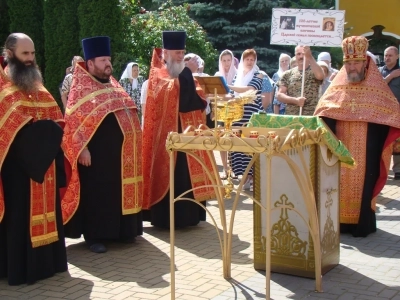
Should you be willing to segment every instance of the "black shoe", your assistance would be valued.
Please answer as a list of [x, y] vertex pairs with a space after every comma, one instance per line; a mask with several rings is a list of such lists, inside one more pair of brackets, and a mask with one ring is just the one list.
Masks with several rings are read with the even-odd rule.
[[395, 173], [394, 178], [396, 180], [400, 180], [400, 173]]
[[105, 246], [103, 245], [105, 244], [100, 243], [97, 243], [90, 245], [89, 249], [93, 252], [96, 253], [103, 253], [107, 252], [107, 250]]

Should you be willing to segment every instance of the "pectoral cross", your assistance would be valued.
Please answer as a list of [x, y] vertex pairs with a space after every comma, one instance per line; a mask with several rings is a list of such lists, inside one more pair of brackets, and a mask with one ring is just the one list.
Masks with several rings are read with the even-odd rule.
[[37, 111], [36, 114], [36, 118], [39, 120], [42, 118], [43, 112], [41, 112]]
[[50, 174], [48, 178], [47, 179], [51, 184], [53, 180], [53, 179], [52, 175]]
[[357, 106], [357, 104], [355, 100], [356, 99], [352, 99], [351, 102], [350, 106], [351, 104], [351, 112], [354, 113], [355, 113], [356, 108]]

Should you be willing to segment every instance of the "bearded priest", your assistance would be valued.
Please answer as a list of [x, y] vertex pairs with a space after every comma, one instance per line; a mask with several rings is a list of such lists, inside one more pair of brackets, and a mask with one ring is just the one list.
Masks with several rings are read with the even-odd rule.
[[107, 251], [105, 244], [111, 242], [134, 243], [136, 235], [142, 235], [142, 218], [141, 214], [142, 198], [142, 186], [141, 157], [142, 137], [137, 108], [133, 101], [112, 75], [111, 51], [110, 38], [106, 36], [100, 36], [83, 39], [82, 43], [86, 63], [79, 63], [75, 68], [65, 114], [65, 128], [63, 142], [63, 146], [68, 163], [67, 174], [67, 188], [62, 201], [63, 217], [65, 224], [66, 237], [79, 238], [82, 234], [90, 250], [96, 253], [103, 253]]

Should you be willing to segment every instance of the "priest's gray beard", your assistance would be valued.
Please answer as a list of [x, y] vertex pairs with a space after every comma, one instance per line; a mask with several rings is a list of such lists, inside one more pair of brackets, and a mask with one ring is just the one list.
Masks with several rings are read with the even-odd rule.
[[178, 63], [174, 61], [173, 62], [171, 57], [170, 56], [167, 60], [166, 58], [167, 70], [171, 78], [178, 78], [179, 75], [182, 71], [184, 69], [185, 65], [184, 61]]
[[21, 61], [15, 56], [7, 59], [8, 63], [8, 74], [12, 82], [21, 90], [25, 92], [34, 92], [38, 90], [39, 86], [38, 84], [43, 82], [42, 75], [35, 61], [30, 61], [31, 65], [27, 65]]

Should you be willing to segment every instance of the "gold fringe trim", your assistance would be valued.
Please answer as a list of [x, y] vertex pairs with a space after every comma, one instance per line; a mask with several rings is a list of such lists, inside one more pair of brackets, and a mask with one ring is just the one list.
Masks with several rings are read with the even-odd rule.
[[31, 237], [32, 247], [35, 248], [42, 246], [48, 245], [55, 242], [59, 240], [57, 231], [44, 235], [39, 236], [41, 237]]

